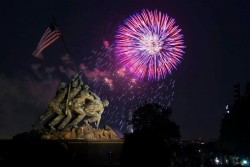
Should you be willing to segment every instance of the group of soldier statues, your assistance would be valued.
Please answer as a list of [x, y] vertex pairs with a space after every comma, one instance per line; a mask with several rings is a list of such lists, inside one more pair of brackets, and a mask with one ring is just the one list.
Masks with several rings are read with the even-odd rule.
[[[66, 127], [71, 127], [78, 128], [78, 124], [82, 121], [85, 116], [89, 116], [90, 117], [84, 120], [85, 124], [89, 125], [89, 123], [94, 123], [97, 129], [98, 129], [101, 118], [102, 113], [104, 112], [104, 108], [108, 106], [109, 104], [108, 100], [102, 100], [94, 93], [89, 90], [89, 85], [84, 85], [79, 74], [76, 74], [68, 85], [63, 82], [60, 83], [55, 97], [49, 102], [47, 111], [42, 115], [40, 116], [38, 120], [35, 124], [41, 124], [49, 117], [56, 112], [57, 116], [48, 124], [51, 130], [55, 131], [57, 126], [57, 130], [62, 130]], [[72, 114], [76, 114], [72, 121]]]

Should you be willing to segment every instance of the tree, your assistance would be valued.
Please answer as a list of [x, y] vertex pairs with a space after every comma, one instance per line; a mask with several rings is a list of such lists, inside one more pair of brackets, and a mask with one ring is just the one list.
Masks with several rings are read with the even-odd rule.
[[123, 151], [122, 156], [122, 166], [141, 165], [169, 165], [171, 157], [173, 154], [174, 147], [176, 143], [176, 139], [180, 138], [179, 126], [172, 122], [169, 118], [172, 112], [171, 108], [166, 108], [158, 104], [155, 103], [151, 104], [146, 104], [139, 108], [133, 113], [132, 122], [134, 129], [134, 133], [125, 135], [125, 139]]
[[178, 125], [177, 125], [169, 119], [169, 118], [172, 113], [172, 109], [168, 107], [169, 108], [166, 108], [156, 103], [152, 103], [154, 104], [146, 104], [143, 106], [139, 108], [133, 113], [132, 122], [135, 132], [138, 131], [145, 131], [143, 130], [149, 131], [153, 131], [165, 139], [179, 139], [180, 137], [180, 133]]
[[220, 141], [228, 148], [233, 151], [250, 154], [250, 143], [249, 145], [250, 137], [250, 126], [249, 122], [250, 114], [250, 83], [247, 83], [244, 95], [239, 98], [239, 100], [235, 101], [233, 105], [231, 106], [230, 113], [225, 114], [221, 122], [220, 137]]

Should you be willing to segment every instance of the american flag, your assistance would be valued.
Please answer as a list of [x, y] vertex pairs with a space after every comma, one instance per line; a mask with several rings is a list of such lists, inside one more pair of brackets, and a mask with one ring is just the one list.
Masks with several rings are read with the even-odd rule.
[[41, 59], [43, 59], [43, 55], [42, 54], [43, 50], [50, 46], [52, 44], [56, 41], [61, 37], [61, 33], [58, 27], [53, 23], [47, 28], [47, 29], [40, 40], [35, 51], [31, 54], [35, 57]]

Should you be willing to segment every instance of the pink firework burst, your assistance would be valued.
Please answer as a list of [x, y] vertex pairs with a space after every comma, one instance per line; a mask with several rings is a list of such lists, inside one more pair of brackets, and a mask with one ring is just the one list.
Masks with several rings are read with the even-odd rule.
[[156, 79], [157, 80], [165, 78], [167, 74], [171, 74], [173, 69], [177, 69], [177, 65], [180, 63], [184, 52], [183, 49], [185, 48], [183, 39], [183, 35], [180, 33], [181, 31], [175, 23], [175, 20], [167, 15], [160, 12], [156, 10], [152, 11], [146, 10], [142, 10], [142, 12], [132, 15], [127, 19], [125, 20], [124, 25], [120, 26], [117, 33], [115, 43], [115, 52], [117, 57], [119, 61], [123, 66], [128, 67], [130, 71], [136, 78], [141, 79], [147, 76], [149, 80], [152, 79]]

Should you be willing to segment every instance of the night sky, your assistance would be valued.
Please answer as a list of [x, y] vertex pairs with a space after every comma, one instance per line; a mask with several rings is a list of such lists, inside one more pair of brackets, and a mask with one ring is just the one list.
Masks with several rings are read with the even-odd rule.
[[[201, 138], [207, 140], [218, 138], [221, 118], [225, 112], [226, 104], [233, 104], [233, 85], [239, 83], [244, 87], [245, 83], [250, 81], [250, 32], [250, 2], [241, 0], [207, 0], [203, 1], [197, 0], [169, 1], [165, 0], [124, 0], [120, 1], [76, 0], [60, 0], [28, 1], [14, 0], [10, 1], [4, 0], [1, 4], [1, 27], [0, 86], [0, 138], [9, 138], [18, 133], [31, 130], [31, 125], [46, 109], [48, 103], [54, 97], [59, 81], [68, 82], [74, 73], [70, 60], [62, 41], [57, 42], [44, 51], [44, 61], [31, 56], [44, 32], [51, 22], [51, 14], [55, 17], [67, 45], [85, 84], [89, 84], [90, 88], [103, 99], [107, 98], [110, 102], [110, 106], [105, 110], [101, 124], [106, 124], [122, 132], [126, 132], [128, 113], [133, 111], [139, 106], [147, 102], [157, 102], [163, 105], [172, 107], [173, 113], [171, 118], [180, 126], [181, 134], [183, 139], [192, 139]], [[135, 12], [139, 12], [143, 9], [159, 10], [176, 19], [176, 23], [182, 30], [184, 36], [185, 52], [182, 62], [172, 74], [163, 80], [157, 81], [137, 80], [131, 75], [123, 71], [121, 66], [117, 64], [113, 46], [116, 32], [125, 19]]]

